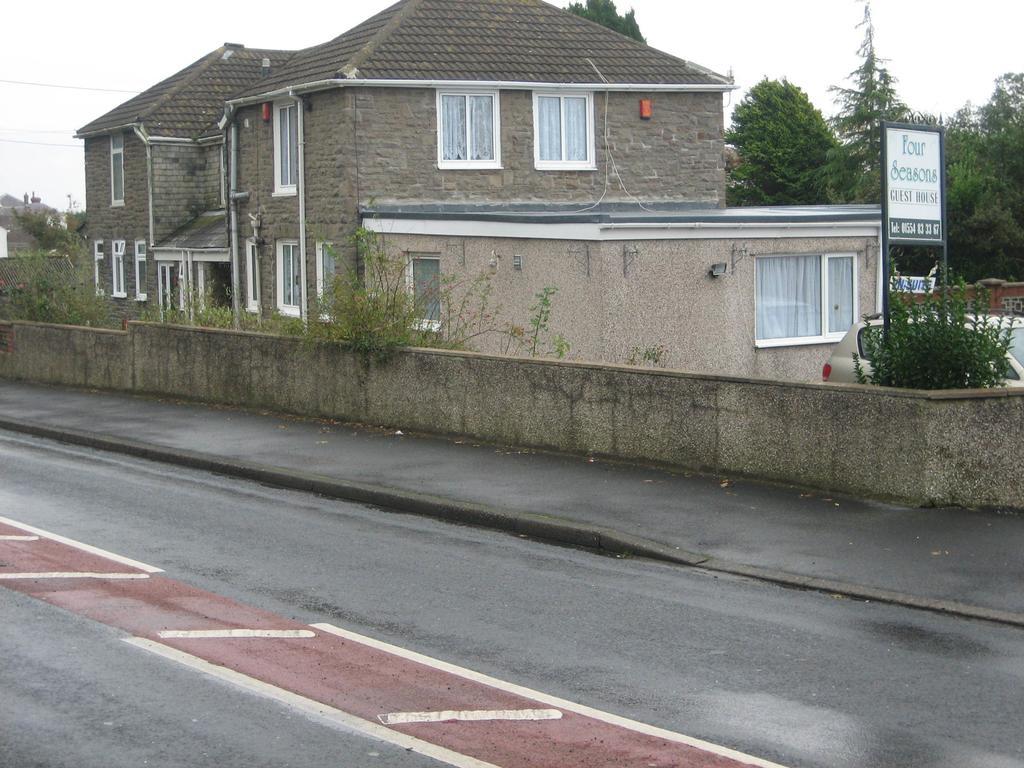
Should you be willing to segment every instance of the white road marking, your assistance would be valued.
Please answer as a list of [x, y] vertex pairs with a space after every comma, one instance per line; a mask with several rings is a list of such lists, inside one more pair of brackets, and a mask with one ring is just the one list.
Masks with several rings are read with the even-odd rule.
[[456, 768], [499, 768], [494, 765], [398, 732], [377, 723], [362, 719], [340, 710], [224, 667], [218, 666], [197, 657], [144, 638], [132, 637], [122, 639], [127, 643], [221, 680], [231, 683], [249, 692], [275, 700], [311, 716], [323, 719], [332, 724], [431, 758]]
[[583, 716], [640, 733], [697, 748], [757, 768], [784, 768], [784, 766], [702, 740], [612, 714], [498, 679], [439, 660], [325, 623], [315, 623], [310, 626], [323, 632], [329, 633], [484, 685]]
[[111, 573], [89, 572], [32, 572], [6, 573], [0, 572], [0, 580], [23, 580], [46, 579], [98, 579], [115, 580], [138, 579], [149, 579], [149, 573]]
[[0, 516], [0, 523], [14, 527], [50, 540], [55, 541], [127, 566], [136, 568], [147, 573], [161, 573], [164, 569], [157, 568], [126, 557], [121, 556], [99, 548], [22, 523]]
[[31, 535], [20, 536], [18, 535], [0, 535], [0, 541], [8, 541], [23, 542], [38, 541], [40, 537]]
[[309, 630], [286, 630], [240, 629], [190, 630], [169, 630], [157, 632], [159, 637], [167, 639], [175, 638], [198, 639], [239, 638], [313, 638], [317, 634]]
[[415, 723], [435, 723], [455, 721], [492, 721], [496, 720], [515, 721], [533, 721], [561, 719], [562, 713], [555, 709], [527, 709], [523, 710], [468, 710], [460, 711], [450, 710], [430, 712], [402, 712], [383, 714], [377, 717], [383, 725], [393, 725]]

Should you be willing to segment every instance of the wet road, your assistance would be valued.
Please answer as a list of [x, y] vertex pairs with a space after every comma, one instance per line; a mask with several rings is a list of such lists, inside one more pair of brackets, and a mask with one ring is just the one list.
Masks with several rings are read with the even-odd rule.
[[[620, 560], [166, 467], [0, 433], [0, 514], [158, 566], [180, 582], [303, 624], [330, 623], [515, 683], [791, 766], [1024, 766], [1024, 739], [1017, 725], [1024, 714], [1024, 631], [807, 593], [638, 561]], [[102, 765], [438, 765], [429, 759], [323, 723], [126, 646], [121, 632], [0, 587], [0, 765]]]

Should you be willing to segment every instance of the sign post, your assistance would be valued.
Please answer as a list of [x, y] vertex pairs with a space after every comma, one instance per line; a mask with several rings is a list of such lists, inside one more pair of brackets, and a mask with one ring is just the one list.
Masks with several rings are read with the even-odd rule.
[[883, 121], [881, 125], [882, 261], [883, 284], [882, 299], [885, 332], [888, 333], [890, 319], [889, 306], [890, 282], [890, 248], [892, 244], [940, 247], [942, 252], [942, 281], [945, 288], [947, 253], [944, 143], [943, 127], [897, 123]]

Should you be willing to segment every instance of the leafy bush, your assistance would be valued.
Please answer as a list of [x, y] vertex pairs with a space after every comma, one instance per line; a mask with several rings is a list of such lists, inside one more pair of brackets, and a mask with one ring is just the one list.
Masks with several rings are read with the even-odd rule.
[[0, 288], [0, 318], [99, 327], [114, 327], [111, 303], [107, 297], [96, 295], [90, 263], [83, 259], [76, 264], [65, 256], [51, 257], [42, 252], [33, 252], [6, 259], [5, 269], [12, 277], [13, 284]]
[[870, 326], [863, 332], [862, 345], [865, 359], [871, 362], [871, 371], [866, 371], [855, 355], [855, 369], [859, 382], [893, 387], [929, 389], [984, 388], [1002, 386], [1007, 373], [1006, 355], [1012, 340], [1010, 325], [1001, 319], [988, 316], [989, 300], [987, 291], [979, 288], [972, 300], [962, 279], [942, 294], [931, 294], [919, 303], [907, 294], [892, 292], [890, 303], [890, 328], [887, 336], [882, 326]]

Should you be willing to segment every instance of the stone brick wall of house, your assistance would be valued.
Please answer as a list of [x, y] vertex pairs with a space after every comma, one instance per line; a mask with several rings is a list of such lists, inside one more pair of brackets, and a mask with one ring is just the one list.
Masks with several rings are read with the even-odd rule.
[[220, 207], [220, 145], [202, 147], [194, 144], [171, 144], [157, 143], [152, 146], [154, 184], [154, 237], [158, 243], [200, 213]]
[[[496, 314], [492, 332], [471, 342], [473, 350], [504, 354], [509, 343], [502, 331], [512, 324], [528, 329], [535, 296], [547, 285], [559, 289], [551, 299], [550, 333], [543, 343], [544, 354], [552, 354], [552, 336], [560, 333], [571, 345], [569, 358], [622, 364], [649, 349], [665, 348], [660, 362], [667, 368], [705, 374], [752, 376], [791, 381], [817, 381], [834, 343], [767, 348], [755, 347], [755, 261], [759, 255], [813, 253], [856, 254], [858, 317], [876, 311], [878, 237], [793, 238], [734, 240], [692, 239], [590, 242], [480, 237], [466, 238], [392, 234], [384, 237], [386, 250], [395, 258], [439, 257], [441, 273], [452, 277], [455, 286], [464, 286], [481, 275], [489, 281], [492, 290], [488, 310]], [[713, 278], [708, 274], [711, 263], [732, 263], [733, 245], [748, 252], [727, 275]], [[513, 267], [518, 255], [521, 269]]]
[[[104, 255], [99, 271], [101, 287], [111, 296], [113, 287], [113, 240], [124, 240], [126, 244], [124, 266], [125, 298], [112, 298], [113, 313], [116, 319], [138, 317], [141, 303], [136, 301], [136, 285], [134, 264], [135, 240], [149, 241], [149, 215], [148, 176], [145, 144], [133, 133], [128, 132], [124, 134], [124, 206], [111, 206], [111, 168], [110, 137], [106, 135], [85, 139], [86, 200], [88, 249], [91, 256], [95, 239], [104, 241]], [[150, 296], [155, 296], [155, 278], [150, 267], [147, 288]]]
[[[535, 170], [531, 91], [501, 92], [501, 170], [438, 170], [436, 92], [432, 89], [356, 88], [313, 93], [306, 98], [305, 127], [307, 294], [315, 295], [315, 242], [331, 241], [340, 247], [339, 271], [354, 265], [354, 254], [348, 243], [358, 224], [358, 207], [372, 202], [451, 203], [563, 202], [590, 205], [603, 197], [606, 202], [628, 200], [614, 177], [607, 175], [610, 149], [626, 189], [644, 201], [684, 201], [714, 208], [725, 204], [721, 94], [611, 94], [608, 106], [608, 142], [604, 141], [605, 95], [595, 94], [597, 171], [552, 172]], [[261, 215], [260, 276], [261, 309], [266, 315], [276, 308], [276, 242], [298, 239], [298, 197], [274, 195], [274, 120], [263, 122], [260, 105], [240, 109], [236, 116], [239, 140], [239, 189], [252, 197], [239, 206], [242, 239], [250, 234], [249, 213]], [[654, 119], [640, 121], [638, 100], [645, 95], [654, 99]], [[247, 285], [243, 264], [242, 285]]]

